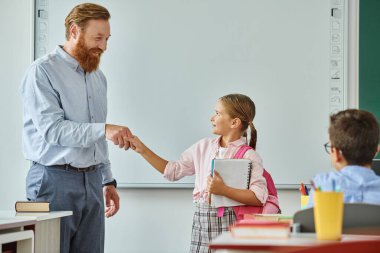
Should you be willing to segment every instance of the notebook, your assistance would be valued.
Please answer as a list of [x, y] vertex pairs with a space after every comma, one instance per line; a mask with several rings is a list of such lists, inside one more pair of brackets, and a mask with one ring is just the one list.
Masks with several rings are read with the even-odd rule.
[[[251, 174], [252, 166], [252, 161], [248, 159], [214, 159], [213, 162], [212, 176], [215, 170], [219, 173], [223, 180], [226, 185], [234, 188], [241, 189], [249, 189], [250, 178]], [[220, 207], [235, 206], [244, 205], [244, 204], [220, 195], [211, 194], [211, 200], [210, 205], [214, 207]]]

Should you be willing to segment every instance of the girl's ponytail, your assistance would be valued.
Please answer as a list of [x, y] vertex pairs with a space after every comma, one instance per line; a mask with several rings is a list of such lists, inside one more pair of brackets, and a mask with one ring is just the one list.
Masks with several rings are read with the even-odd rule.
[[251, 131], [250, 132], [251, 136], [250, 137], [249, 146], [251, 146], [254, 150], [256, 149], [257, 135], [257, 131], [252, 122], [250, 122], [248, 127], [249, 127]]

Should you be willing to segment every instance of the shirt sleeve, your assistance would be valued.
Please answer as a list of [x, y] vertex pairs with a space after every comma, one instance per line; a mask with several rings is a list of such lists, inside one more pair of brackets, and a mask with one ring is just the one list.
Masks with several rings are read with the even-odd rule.
[[253, 150], [249, 150], [245, 153], [244, 158], [249, 159], [252, 161], [252, 168], [250, 182], [250, 190], [252, 190], [255, 194], [258, 200], [263, 204], [266, 202], [268, 195], [267, 184], [265, 179], [263, 175], [263, 170], [264, 170], [261, 157]]
[[114, 180], [111, 169], [111, 165], [109, 160], [106, 161], [97, 165], [98, 167], [101, 171], [103, 181], [102, 183], [104, 184], [110, 182]]
[[196, 144], [194, 144], [182, 153], [179, 160], [175, 161], [169, 161], [165, 168], [164, 174], [164, 178], [165, 178], [170, 181], [176, 181], [186, 176], [190, 176], [195, 174], [194, 157], [196, 148]]
[[65, 120], [64, 111], [61, 106], [58, 92], [55, 91], [51, 85], [48, 77], [41, 65], [33, 64], [23, 81], [21, 92], [24, 105], [24, 109], [26, 114], [30, 115], [34, 125], [42, 137], [48, 144], [70, 147], [89, 147], [99, 140], [105, 137], [105, 123], [82, 123]]

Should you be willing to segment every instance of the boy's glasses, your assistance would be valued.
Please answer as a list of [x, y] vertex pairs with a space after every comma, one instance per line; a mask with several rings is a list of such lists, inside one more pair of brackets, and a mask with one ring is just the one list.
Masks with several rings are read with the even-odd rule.
[[330, 143], [328, 142], [324, 144], [325, 150], [329, 155], [331, 153], [331, 149], [332, 147]]

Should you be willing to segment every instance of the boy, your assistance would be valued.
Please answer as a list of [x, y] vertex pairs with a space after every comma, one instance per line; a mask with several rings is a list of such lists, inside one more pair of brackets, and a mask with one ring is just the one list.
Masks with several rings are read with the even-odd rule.
[[[326, 151], [329, 153], [332, 163], [337, 171], [317, 174], [313, 179], [314, 183], [316, 187], [321, 187], [322, 191], [332, 191], [335, 184], [336, 188], [344, 193], [344, 202], [361, 202], [373, 204], [380, 204], [380, 177], [375, 174], [371, 167], [372, 160], [376, 155], [379, 150], [379, 126], [375, 116], [366, 111], [355, 109], [349, 109], [330, 116], [330, 121], [329, 134], [330, 142], [325, 144]], [[309, 206], [313, 206], [313, 190], [309, 202]]]

